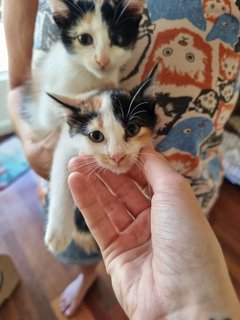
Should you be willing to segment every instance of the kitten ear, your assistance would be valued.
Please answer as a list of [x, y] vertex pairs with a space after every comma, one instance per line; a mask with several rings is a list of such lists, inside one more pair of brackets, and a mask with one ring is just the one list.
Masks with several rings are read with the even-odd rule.
[[48, 2], [51, 8], [54, 20], [59, 27], [63, 26], [65, 22], [69, 17], [69, 9], [64, 0], [48, 0]]
[[136, 87], [131, 91], [131, 95], [135, 97], [139, 96], [142, 97], [155, 97], [155, 91], [156, 93], [155, 86], [156, 72], [158, 68], [158, 64], [156, 64], [150, 72], [148, 76], [141, 84]]
[[71, 97], [58, 95], [57, 94], [47, 93], [48, 96], [66, 108], [74, 112], [78, 111], [81, 104], [82, 104], [84, 100], [80, 99], [82, 98], [76, 97], [75, 98]]
[[146, 3], [146, 0], [122, 0], [125, 6], [132, 11], [133, 11], [133, 14], [140, 15], [142, 14]]
[[75, 97], [69, 96], [64, 96], [56, 94], [51, 93], [47, 93], [48, 96], [66, 108], [74, 112], [75, 111], [79, 111], [80, 108], [84, 103], [85, 102], [98, 94], [100, 92], [97, 90], [93, 90], [91, 91], [74, 96]]

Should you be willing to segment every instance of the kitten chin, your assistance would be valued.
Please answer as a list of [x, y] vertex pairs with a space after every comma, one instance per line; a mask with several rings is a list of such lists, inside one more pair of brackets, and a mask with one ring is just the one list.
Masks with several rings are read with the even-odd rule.
[[117, 174], [123, 174], [129, 171], [131, 168], [136, 162], [138, 158], [138, 154], [130, 156], [128, 155], [127, 155], [119, 162], [117, 162], [111, 159], [110, 157], [106, 156], [99, 156], [95, 157], [97, 162], [101, 168], [107, 169]]

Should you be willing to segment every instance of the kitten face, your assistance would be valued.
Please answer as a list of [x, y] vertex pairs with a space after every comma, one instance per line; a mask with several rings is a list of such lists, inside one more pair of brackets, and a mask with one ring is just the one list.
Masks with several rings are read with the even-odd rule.
[[85, 67], [98, 78], [102, 78], [125, 64], [130, 57], [131, 52], [137, 40], [138, 33], [138, 29], [145, 1], [130, 0], [100, 1], [87, 1], [80, 0], [76, 1], [56, 0], [50, 0], [54, 14], [55, 20], [61, 30], [61, 34], [62, 40], [68, 52], [72, 54], [77, 62]]
[[120, 89], [114, 89], [110, 91], [103, 91], [93, 95], [87, 99], [82, 95], [73, 98], [57, 96], [50, 96], [67, 109], [67, 121], [71, 138], [71, 143], [80, 150], [83, 150], [85, 154], [93, 156], [99, 166], [110, 170], [118, 174], [126, 172], [137, 160], [140, 149], [148, 144], [152, 142], [152, 135], [157, 119], [155, 112], [155, 101], [146, 91], [150, 82], [146, 82], [131, 92]]

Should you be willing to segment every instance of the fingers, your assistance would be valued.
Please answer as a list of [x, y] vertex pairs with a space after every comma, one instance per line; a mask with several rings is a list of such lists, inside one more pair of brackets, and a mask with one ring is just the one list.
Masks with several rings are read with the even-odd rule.
[[126, 175], [136, 182], [143, 190], [147, 188], [148, 184], [148, 183], [144, 174], [144, 173], [138, 165], [134, 165], [130, 170], [130, 171], [126, 173]]
[[140, 156], [143, 158], [144, 166], [144, 172], [153, 190], [154, 194], [154, 198], [152, 198], [152, 209], [155, 205], [157, 212], [167, 213], [169, 216], [171, 212], [175, 218], [179, 215], [185, 214], [188, 212], [198, 212], [202, 217], [202, 211], [191, 187], [188, 181], [182, 176], [173, 169], [167, 161], [162, 155], [149, 147], [148, 147], [143, 149]]
[[162, 191], [163, 187], [174, 184], [174, 181], [178, 179], [184, 179], [174, 170], [163, 156], [159, 153], [150, 147], [147, 147], [141, 150], [140, 157], [143, 162], [143, 167], [144, 173], [154, 192]]
[[[101, 250], [103, 250], [117, 235], [116, 229], [112, 227], [112, 225], [107, 216], [100, 206], [94, 194], [90, 188], [88, 188], [85, 179], [78, 173], [72, 173], [69, 177], [68, 181], [71, 192], [74, 200], [77, 205], [82, 213], [89, 227]], [[102, 233], [101, 230], [106, 230]]]
[[110, 188], [119, 200], [120, 199], [123, 204], [127, 209], [133, 217], [137, 217], [140, 213], [149, 207], [149, 202], [143, 194], [139, 189], [134, 181], [128, 177], [124, 175], [117, 175], [109, 171], [107, 171], [100, 175], [103, 180]]
[[90, 177], [87, 182], [82, 175], [78, 173], [72, 173], [69, 177], [69, 186], [73, 196], [74, 200], [80, 209], [86, 221], [101, 249], [104, 250], [114, 239], [118, 237], [120, 232], [121, 232], [131, 224], [132, 218], [119, 200], [115, 196], [111, 194], [107, 187], [97, 178]]
[[[108, 185], [108, 186], [117, 198], [121, 200], [121, 202], [131, 215], [131, 216], [135, 217], [139, 214], [144, 210], [149, 207], [149, 202], [136, 185], [134, 181], [127, 176], [123, 175], [117, 175], [108, 170], [103, 173], [99, 173], [98, 175], [104, 183]], [[81, 158], [77, 157], [72, 159], [69, 163], [69, 168], [70, 172], [77, 171], [81, 172], [81, 168], [83, 168], [85, 163], [89, 162], [91, 158], [85, 157]], [[94, 182], [91, 187], [98, 193], [98, 188], [102, 189], [102, 185], [101, 187], [100, 182], [96, 178]], [[139, 169], [134, 171], [134, 176], [138, 172], [141, 177], [138, 181], [142, 181], [142, 185], [146, 185], [146, 179], [141, 178], [143, 177]], [[89, 180], [86, 174], [82, 173], [84, 174], [87, 180], [89, 186]]]

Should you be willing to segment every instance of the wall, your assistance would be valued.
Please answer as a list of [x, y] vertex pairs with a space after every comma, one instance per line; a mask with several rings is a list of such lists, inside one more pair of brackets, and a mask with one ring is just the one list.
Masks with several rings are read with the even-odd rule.
[[7, 103], [8, 81], [8, 74], [7, 70], [8, 66], [7, 52], [6, 48], [4, 32], [2, 23], [0, 21], [0, 136], [10, 133], [13, 131], [7, 110]]
[[13, 132], [10, 120], [8, 115], [7, 108], [7, 98], [8, 86], [7, 73], [6, 71], [4, 72], [0, 72], [0, 136]]

